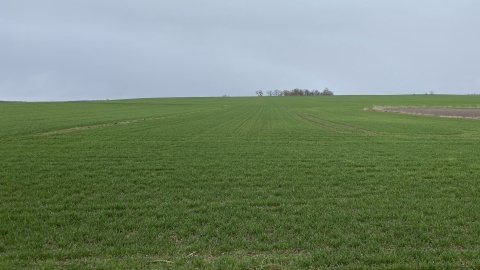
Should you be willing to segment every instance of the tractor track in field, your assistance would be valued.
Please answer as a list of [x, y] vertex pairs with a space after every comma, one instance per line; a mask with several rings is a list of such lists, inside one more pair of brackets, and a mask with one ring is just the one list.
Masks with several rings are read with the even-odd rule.
[[148, 121], [164, 119], [166, 118], [187, 115], [202, 112], [213, 110], [217, 110], [220, 108], [215, 108], [213, 109], [203, 110], [185, 113], [176, 114], [156, 117], [152, 117], [135, 119], [130, 120], [118, 121], [106, 123], [92, 125], [78, 126], [68, 128], [53, 130], [45, 132], [33, 134], [33, 136], [48, 136], [53, 135], [70, 133], [72, 132], [88, 130], [98, 128], [109, 127], [117, 125], [124, 125], [131, 124]]
[[318, 117], [318, 116], [310, 114], [306, 114], [309, 116], [315, 119], [317, 119], [321, 121], [327, 122], [342, 126], [349, 129], [357, 131], [361, 131], [367, 134], [371, 135], [375, 135], [376, 133], [373, 131], [363, 128], [354, 125], [342, 123], [337, 121], [330, 120]]
[[108, 127], [116, 125], [122, 125], [135, 123], [158, 119], [160, 118], [144, 118], [142, 119], [137, 119], [124, 121], [120, 121], [108, 123], [98, 124], [94, 125], [80, 126], [69, 128], [56, 130], [35, 134], [37, 136], [47, 136], [51, 135], [62, 134], [78, 131], [88, 130], [91, 129], [104, 127]]
[[376, 135], [376, 133], [370, 130], [352, 125], [319, 117], [308, 113], [303, 113], [292, 111], [296, 116], [304, 120], [326, 129], [336, 133], [362, 133], [370, 135]]
[[336, 133], [345, 133], [341, 131], [334, 127], [333, 126], [322, 123], [319, 122], [305, 116], [298, 112], [293, 112], [293, 114], [302, 119], [309, 122], [326, 129]]

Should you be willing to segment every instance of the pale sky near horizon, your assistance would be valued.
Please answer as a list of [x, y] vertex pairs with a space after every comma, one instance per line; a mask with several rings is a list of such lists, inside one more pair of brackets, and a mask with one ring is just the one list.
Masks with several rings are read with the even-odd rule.
[[393, 0], [303, 0], [295, 1], [251, 0], [206, 0], [202, 1], [184, 0], [167, 1], [143, 0], [137, 1], [115, 0], [2, 0], [0, 4], [0, 100], [38, 101], [43, 100], [81, 100], [187, 96], [251, 96], [258, 90], [291, 89], [295, 88], [323, 90], [326, 86], [337, 95], [362, 94], [420, 94], [432, 91], [439, 94], [480, 94], [480, 36], [477, 29], [480, 25], [480, 0]]

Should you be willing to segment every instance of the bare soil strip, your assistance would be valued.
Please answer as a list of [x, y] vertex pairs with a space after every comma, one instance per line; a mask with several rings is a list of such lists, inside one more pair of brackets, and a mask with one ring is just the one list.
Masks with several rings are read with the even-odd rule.
[[431, 107], [381, 107], [375, 106], [371, 109], [375, 111], [390, 112], [394, 112], [407, 114], [422, 115], [427, 115], [443, 117], [456, 118], [463, 118], [480, 119], [480, 108], [453, 108]]

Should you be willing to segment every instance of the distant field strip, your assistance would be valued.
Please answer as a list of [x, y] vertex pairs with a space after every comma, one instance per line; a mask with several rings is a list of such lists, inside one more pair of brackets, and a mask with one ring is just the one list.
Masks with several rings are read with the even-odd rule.
[[476, 108], [451, 108], [429, 107], [386, 107], [374, 106], [373, 109], [375, 111], [390, 112], [394, 112], [407, 114], [422, 115], [437, 116], [442, 117], [459, 118], [463, 118], [480, 119], [480, 109]]

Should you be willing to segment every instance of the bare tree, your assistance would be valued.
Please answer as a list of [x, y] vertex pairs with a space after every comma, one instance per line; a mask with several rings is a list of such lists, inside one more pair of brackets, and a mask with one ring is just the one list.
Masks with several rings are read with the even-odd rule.
[[303, 95], [303, 90], [299, 89], [300, 88], [296, 88], [292, 90], [292, 95], [299, 96]]
[[[313, 89], [314, 90], [296, 88], [295, 89], [289, 90], [268, 90], [264, 93], [269, 96], [311, 96], [330, 95], [334, 95], [334, 94], [329, 88], [325, 88], [324, 90], [320, 92], [319, 90]], [[263, 90], [259, 90], [255, 92], [259, 97], [263, 96]]]
[[333, 95], [333, 92], [331, 91], [327, 88], [325, 88], [321, 94], [322, 95]]

